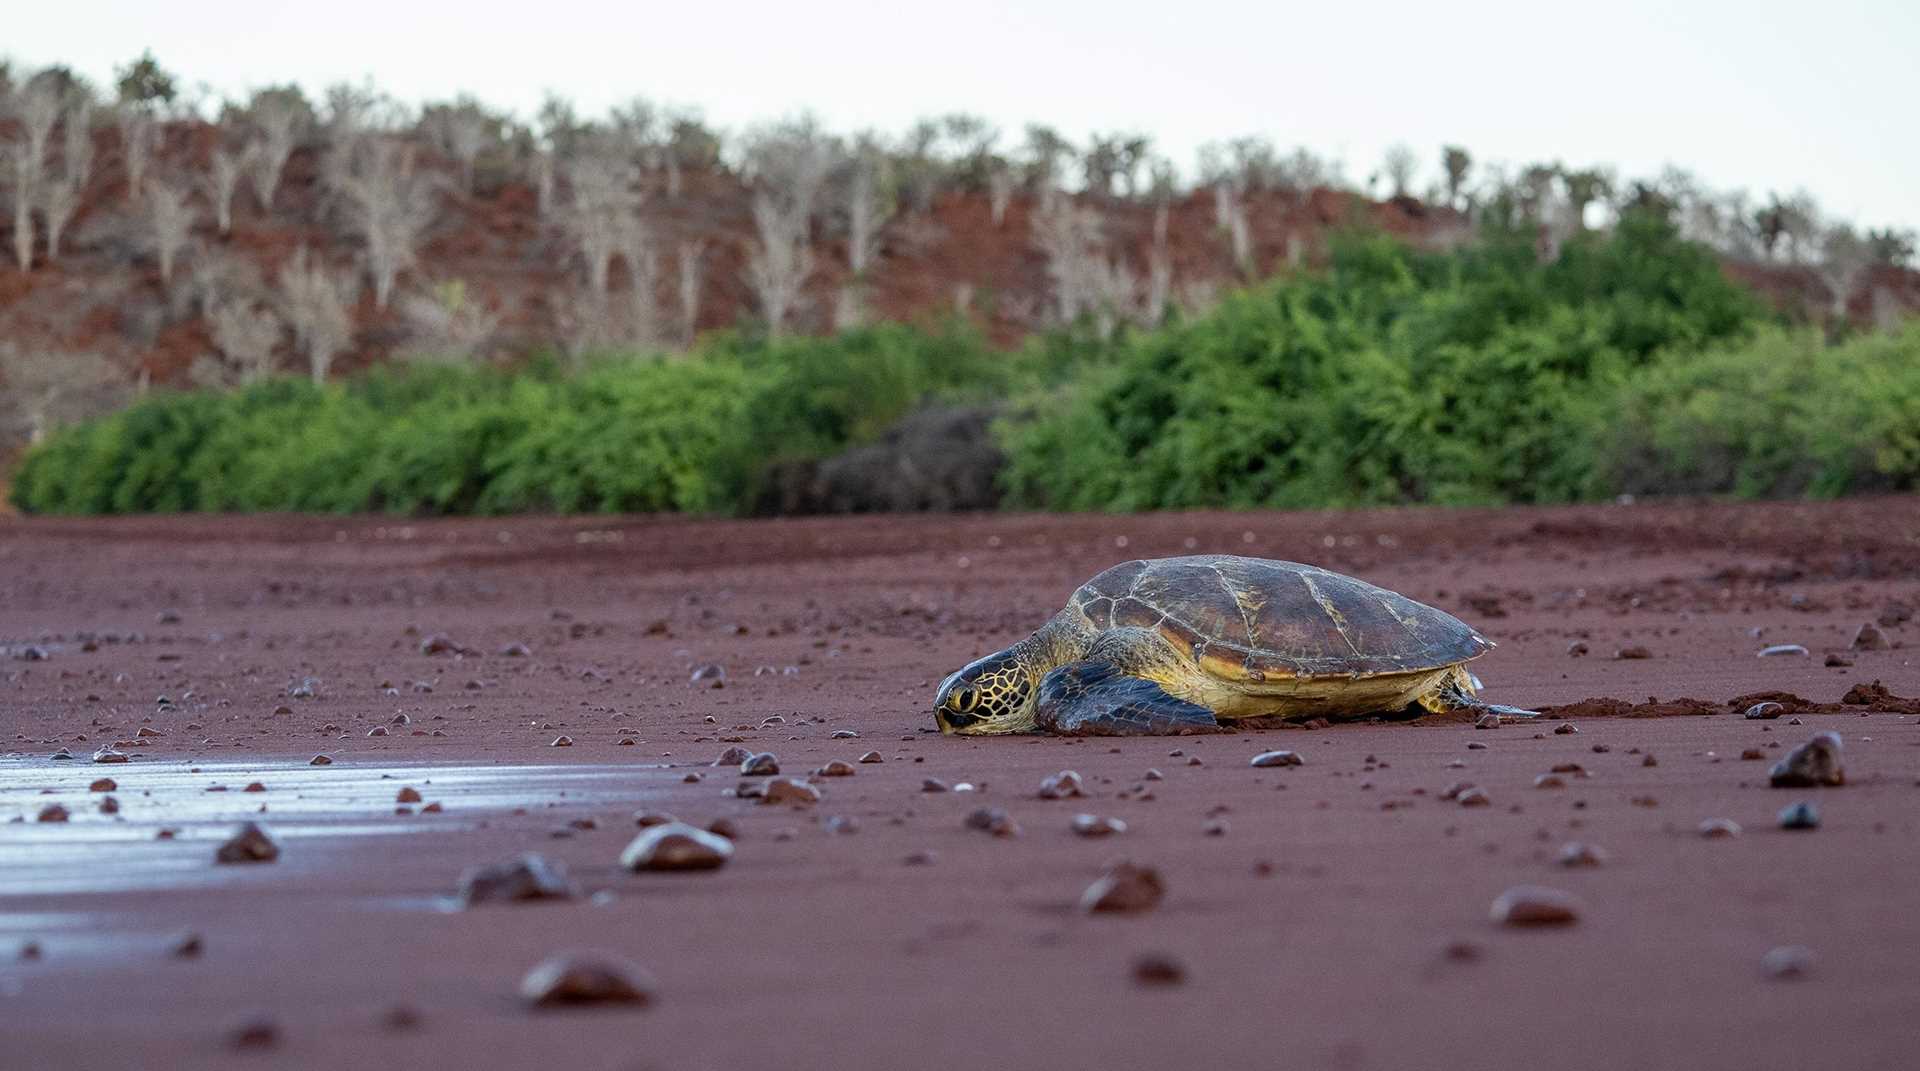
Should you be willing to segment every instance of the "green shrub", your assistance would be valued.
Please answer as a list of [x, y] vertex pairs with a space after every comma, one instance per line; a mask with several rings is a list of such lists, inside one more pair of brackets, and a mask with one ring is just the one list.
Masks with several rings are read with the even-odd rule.
[[1597, 451], [1606, 485], [1630, 493], [1730, 493], [1747, 497], [1810, 496], [1920, 489], [1920, 320], [1894, 334], [1867, 334], [1830, 346], [1815, 331], [1768, 330], [1749, 342], [1700, 352], [1670, 351], [1621, 391]]

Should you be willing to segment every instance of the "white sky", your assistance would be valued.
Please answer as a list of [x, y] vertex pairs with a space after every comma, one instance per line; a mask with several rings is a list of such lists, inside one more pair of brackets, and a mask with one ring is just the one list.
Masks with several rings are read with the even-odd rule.
[[838, 131], [870, 126], [896, 133], [920, 116], [967, 110], [997, 122], [1012, 143], [1028, 120], [1051, 123], [1073, 138], [1091, 129], [1141, 129], [1185, 169], [1205, 141], [1253, 133], [1345, 160], [1350, 178], [1363, 179], [1396, 141], [1415, 147], [1433, 178], [1440, 144], [1464, 144], [1481, 160], [1614, 164], [1630, 178], [1678, 163], [1715, 189], [1810, 190], [1828, 214], [1866, 225], [1920, 226], [1920, 1], [1628, 0], [1583, 5], [1487, 0], [1360, 4], [1193, 0], [956, 0], [886, 4], [831, 0], [594, 3], [575, 0], [420, 2], [412, 0], [179, 0], [71, 0], [18, 6], [6, 16], [0, 51], [19, 64], [67, 63], [97, 81], [149, 46], [170, 71], [224, 93], [290, 80], [309, 88], [365, 79], [410, 104], [465, 92], [528, 116], [549, 88], [564, 93], [588, 115], [636, 95], [700, 108], [711, 123], [730, 129], [810, 108]]

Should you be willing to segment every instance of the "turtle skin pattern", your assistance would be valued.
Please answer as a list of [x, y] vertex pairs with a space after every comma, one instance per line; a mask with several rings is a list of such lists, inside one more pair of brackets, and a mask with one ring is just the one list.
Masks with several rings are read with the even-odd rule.
[[1165, 735], [1226, 731], [1209, 708], [1174, 698], [1155, 682], [1127, 674], [1109, 661], [1084, 659], [1056, 668], [1043, 677], [1036, 696], [1036, 717], [1039, 728], [1065, 735]]

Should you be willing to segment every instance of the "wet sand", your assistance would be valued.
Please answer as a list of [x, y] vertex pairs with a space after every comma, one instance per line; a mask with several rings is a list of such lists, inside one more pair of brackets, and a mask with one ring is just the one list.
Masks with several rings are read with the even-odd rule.
[[[1859, 624], [1920, 603], [1920, 501], [1893, 499], [1846, 504], [1338, 514], [714, 522], [204, 519], [0, 522], [0, 823], [0, 892], [0, 1068], [270, 1066], [669, 1068], [905, 1066], [1106, 1067], [1907, 1067], [1920, 1036], [1920, 912], [1920, 720], [1837, 700], [1876, 678], [1899, 697], [1920, 694], [1906, 623], [1886, 627], [1893, 650], [1847, 652]], [[1170, 739], [949, 739], [926, 732], [925, 698], [941, 674], [1044, 621], [1077, 582], [1113, 561], [1195, 549], [1313, 560], [1455, 611], [1501, 643], [1475, 666], [1495, 701], [1546, 707], [1595, 698], [1727, 701], [1775, 689], [1833, 706], [1792, 723], [1717, 716], [1593, 717], [1481, 731], [1452, 719]], [[661, 999], [648, 1009], [534, 1013], [514, 997], [520, 975], [552, 950], [621, 952], [658, 977]], [[715, 873], [632, 875], [615, 865], [639, 809], [740, 823], [736, 858]], [[588, 895], [575, 902], [459, 909], [452, 897], [462, 869], [532, 850], [565, 863]], [[806, 809], [730, 797], [738, 774], [706, 764], [734, 742], [779, 754], [784, 775], [880, 751]], [[1073, 905], [1107, 860], [1125, 855], [1161, 869], [1168, 897], [1142, 916], [1086, 917]], [[1804, 791], [1766, 788], [1767, 764], [1824, 728], [1844, 737], [1848, 785]], [[1493, 897], [1522, 882], [1567, 889], [1586, 905], [1574, 926], [1519, 932], [1488, 921]], [[277, 863], [215, 867], [214, 846], [247, 818], [281, 841]], [[1141, 986], [1129, 966], [1143, 951], [1171, 954], [1188, 972], [1176, 987]], [[238, 1053], [227, 1033], [256, 1014], [280, 1024], [278, 1047]], [[1804, 978], [1769, 978], [1761, 957], [1781, 944], [1813, 950]], [[1066, 768], [1086, 778], [1088, 799], [1036, 800], [1039, 779]], [[1023, 832], [1007, 840], [964, 827], [978, 806], [1004, 807]], [[1124, 818], [1125, 834], [1084, 840], [1067, 829], [1080, 811]], [[1820, 830], [1779, 831], [1775, 812], [1803, 798], [1820, 807]], [[1604, 848], [1602, 867], [1568, 870], [1554, 861], [1568, 839]], [[1253, 770], [1246, 760], [1269, 747], [1298, 750], [1304, 766]], [[1466, 809], [1439, 797], [1460, 780], [1482, 786], [1492, 805]], [[1535, 776], [1570, 761], [1586, 769], [1560, 789], [1534, 788]], [[115, 778], [118, 815], [99, 815], [89, 781]], [[1720, 816], [1745, 827], [1738, 838], [1703, 840], [1695, 827]], [[395, 1004], [419, 1010], [416, 1029], [382, 1027]], [[204, 937], [198, 958], [168, 954], [184, 931]], [[722, 689], [688, 682], [707, 663], [726, 668]], [[1756, 657], [1772, 643], [1802, 643], [1809, 656]], [[32, 820], [51, 801], [73, 811], [65, 825]], [[422, 793], [412, 815], [393, 813], [402, 785]], [[469, 653], [421, 653], [436, 633]], [[131, 762], [87, 761], [116, 740]], [[922, 793], [928, 776], [978, 791]]]

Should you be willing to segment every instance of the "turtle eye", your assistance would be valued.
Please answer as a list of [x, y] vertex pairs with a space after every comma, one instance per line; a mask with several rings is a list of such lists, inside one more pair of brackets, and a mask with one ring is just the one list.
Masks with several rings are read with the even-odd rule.
[[957, 711], [964, 713], [969, 712], [977, 705], [979, 697], [977, 692], [969, 687], [957, 691], [952, 697], [952, 704]]

